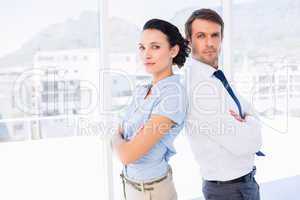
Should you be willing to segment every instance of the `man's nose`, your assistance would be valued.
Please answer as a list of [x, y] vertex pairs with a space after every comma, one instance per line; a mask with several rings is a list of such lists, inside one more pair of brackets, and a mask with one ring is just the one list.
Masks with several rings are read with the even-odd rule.
[[206, 41], [206, 45], [209, 47], [212, 47], [213, 45], [213, 39], [211, 37], [207, 37]]

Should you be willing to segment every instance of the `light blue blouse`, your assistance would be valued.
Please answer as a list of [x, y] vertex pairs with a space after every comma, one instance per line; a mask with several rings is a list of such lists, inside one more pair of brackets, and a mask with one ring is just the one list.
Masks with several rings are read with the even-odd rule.
[[168, 159], [176, 153], [173, 144], [175, 138], [182, 129], [183, 128], [187, 110], [187, 103], [185, 90], [180, 81], [180, 75], [172, 75], [157, 82], [151, 89], [151, 94], [145, 100], [144, 98], [151, 87], [151, 84], [137, 87], [136, 91], [134, 92], [132, 102], [131, 102], [125, 115], [122, 120], [122, 127], [124, 130], [124, 138], [128, 140], [132, 139], [135, 135], [140, 127], [143, 126], [150, 118], [152, 114], [164, 116], [172, 120], [175, 124], [165, 135], [148, 153], [133, 163], [124, 166], [123, 172], [126, 177], [138, 181], [148, 181], [165, 175], [168, 170]]

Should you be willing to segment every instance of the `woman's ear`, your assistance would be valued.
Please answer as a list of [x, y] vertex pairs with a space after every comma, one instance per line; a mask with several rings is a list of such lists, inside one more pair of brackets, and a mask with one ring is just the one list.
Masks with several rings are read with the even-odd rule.
[[178, 44], [177, 44], [171, 48], [171, 54], [172, 58], [174, 58], [178, 55], [180, 48]]

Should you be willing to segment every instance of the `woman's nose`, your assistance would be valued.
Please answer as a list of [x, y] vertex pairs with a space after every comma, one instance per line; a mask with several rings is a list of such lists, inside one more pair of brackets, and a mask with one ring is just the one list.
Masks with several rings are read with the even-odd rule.
[[151, 51], [149, 49], [145, 49], [144, 54], [144, 58], [146, 59], [150, 59], [152, 55], [151, 56]]

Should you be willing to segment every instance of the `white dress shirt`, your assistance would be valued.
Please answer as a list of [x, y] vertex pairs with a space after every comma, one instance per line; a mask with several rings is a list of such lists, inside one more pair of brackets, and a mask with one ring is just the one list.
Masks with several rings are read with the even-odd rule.
[[196, 160], [200, 167], [201, 174], [205, 180], [210, 180], [225, 181], [234, 179], [242, 176], [253, 170], [255, 153], [261, 148], [261, 126], [260, 122], [253, 112], [249, 103], [245, 102], [238, 94], [231, 85], [232, 88], [241, 105], [243, 113], [247, 113], [246, 122], [240, 122], [230, 115], [229, 109], [238, 113], [238, 107], [223, 85], [220, 80], [212, 74], [217, 70], [208, 65], [191, 58], [190, 57], [185, 66], [185, 82], [189, 101], [189, 105], [186, 126], [186, 134], [189, 141]]

